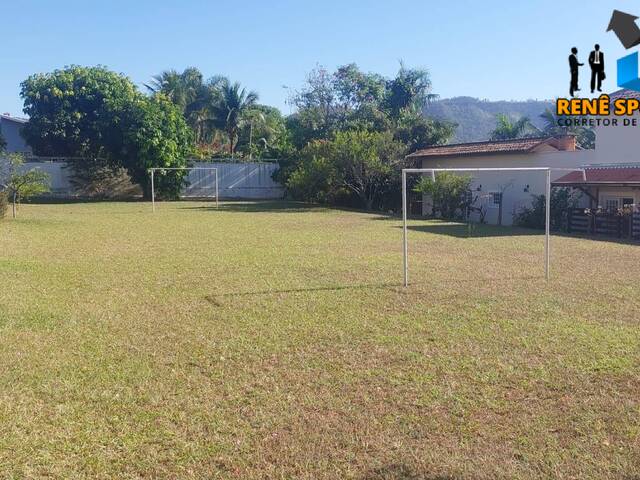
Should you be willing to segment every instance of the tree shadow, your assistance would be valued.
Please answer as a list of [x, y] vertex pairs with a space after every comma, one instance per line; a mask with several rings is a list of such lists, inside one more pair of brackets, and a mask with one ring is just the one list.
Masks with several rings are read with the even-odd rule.
[[[464, 224], [443, 222], [441, 223], [433, 223], [426, 225], [409, 225], [408, 230], [416, 232], [427, 233], [450, 236], [458, 238], [479, 238], [500, 237], [523, 236], [542, 236], [545, 232], [535, 230], [516, 227], [497, 226], [480, 224]], [[399, 226], [396, 228], [403, 228]]]
[[425, 472], [417, 472], [405, 465], [401, 464], [394, 464], [374, 469], [367, 472], [361, 477], [361, 480], [456, 480], [461, 477], [456, 477], [447, 475], [433, 474]]
[[223, 293], [205, 296], [205, 299], [211, 303], [216, 304], [215, 298], [236, 297], [256, 296], [278, 294], [296, 293], [319, 292], [325, 292], [351, 290], [364, 290], [373, 289], [390, 290], [402, 288], [402, 283], [382, 283], [378, 284], [366, 284], [342, 285], [319, 287], [298, 288], [278, 289]]
[[292, 201], [280, 200], [240, 200], [236, 201], [221, 201], [217, 208], [213, 200], [210, 205], [199, 205], [197, 206], [189, 205], [188, 201], [182, 202], [175, 208], [182, 209], [193, 210], [226, 212], [247, 213], [271, 213], [275, 212], [282, 213], [293, 213], [308, 212], [327, 208], [318, 205]]

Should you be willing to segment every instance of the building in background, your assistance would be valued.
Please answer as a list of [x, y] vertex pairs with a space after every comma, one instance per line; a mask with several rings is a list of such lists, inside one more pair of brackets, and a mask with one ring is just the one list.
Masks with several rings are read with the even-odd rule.
[[[551, 172], [554, 187], [572, 187], [580, 197], [579, 208], [609, 210], [613, 215], [617, 210], [627, 207], [640, 214], [640, 136], [636, 126], [620, 126], [595, 127], [596, 145], [594, 150], [583, 150], [576, 146], [575, 137], [568, 135], [564, 136], [470, 143], [432, 147], [417, 151], [407, 157], [418, 168], [480, 168], [537, 167], [573, 168], [586, 170], [586, 181], [581, 173], [571, 173], [564, 171]], [[484, 203], [486, 214], [484, 220], [489, 224], [512, 225], [516, 216], [523, 208], [532, 206], [533, 195], [545, 195], [546, 172], [483, 172], [473, 173], [472, 195]], [[424, 215], [429, 214], [432, 206], [429, 198], [424, 197], [422, 209]], [[633, 95], [626, 91], [620, 91], [611, 95], [612, 100], [619, 96]], [[479, 220], [477, 212], [471, 214], [470, 218], [473, 222]]]
[[21, 130], [28, 120], [22, 118], [14, 117], [8, 114], [2, 114], [0, 117], [0, 133], [6, 142], [5, 150], [9, 153], [23, 153], [29, 155], [33, 152], [27, 144], [21, 134]]

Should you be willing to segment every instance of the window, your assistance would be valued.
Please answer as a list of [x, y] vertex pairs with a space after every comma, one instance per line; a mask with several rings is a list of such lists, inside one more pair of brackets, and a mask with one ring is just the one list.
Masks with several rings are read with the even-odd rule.
[[624, 198], [623, 197], [622, 202], [623, 207], [632, 206], [635, 204], [634, 198]]
[[500, 192], [489, 192], [490, 197], [489, 200], [489, 208], [499, 208], [500, 205], [502, 201], [502, 193]]
[[613, 211], [618, 210], [621, 206], [621, 199], [618, 197], [604, 197], [604, 205], [605, 209], [609, 211]]

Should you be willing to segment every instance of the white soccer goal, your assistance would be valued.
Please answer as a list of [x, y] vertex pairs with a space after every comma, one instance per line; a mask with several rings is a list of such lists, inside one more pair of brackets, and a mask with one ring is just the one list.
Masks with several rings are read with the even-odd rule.
[[582, 168], [525, 167], [519, 168], [446, 168], [424, 169], [402, 169], [402, 201], [403, 223], [403, 256], [404, 278], [404, 286], [407, 287], [409, 283], [408, 246], [407, 211], [407, 174], [431, 174], [432, 180], [435, 181], [437, 172], [523, 172], [529, 171], [534, 172], [546, 172], [546, 177], [545, 200], [546, 204], [545, 209], [546, 216], [545, 221], [545, 244], [544, 255], [545, 277], [548, 281], [550, 277], [550, 214], [551, 184], [551, 175], [552, 171], [566, 171], [570, 172], [581, 171], [583, 175], [583, 178], [586, 182], [586, 171]]
[[156, 171], [184, 171], [188, 172], [190, 184], [187, 188], [186, 193], [183, 197], [198, 198], [215, 198], [216, 208], [219, 208], [218, 168], [211, 167], [167, 168], [156, 167], [149, 169], [151, 184], [152, 211], [155, 212], [156, 208], [155, 195], [155, 175]]

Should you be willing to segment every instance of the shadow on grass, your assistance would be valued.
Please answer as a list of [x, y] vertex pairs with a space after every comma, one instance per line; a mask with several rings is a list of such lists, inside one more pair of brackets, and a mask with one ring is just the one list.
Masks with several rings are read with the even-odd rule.
[[[459, 238], [481, 238], [500, 237], [523, 236], [538, 236], [543, 237], [545, 233], [544, 230], [529, 229], [520, 227], [510, 226], [499, 226], [475, 224], [471, 224], [471, 228], [468, 224], [449, 223], [445, 222], [435, 224], [433, 220], [427, 225], [408, 225], [409, 231], [449, 236]], [[570, 233], [559, 231], [551, 231], [551, 237], [560, 237], [581, 240], [588, 240], [602, 242], [615, 243], [621, 245], [638, 245], [638, 240], [627, 238], [610, 237], [603, 235], [587, 235], [576, 233]], [[402, 225], [395, 228], [402, 228]]]
[[271, 201], [245, 201], [240, 200], [236, 201], [222, 201], [217, 208], [214, 201], [211, 205], [190, 206], [188, 201], [179, 202], [176, 208], [181, 209], [208, 211], [232, 212], [243, 213], [271, 213], [275, 212], [282, 213], [292, 213], [309, 212], [320, 209], [325, 209], [322, 206], [300, 202], [279, 200]]
[[[222, 305], [217, 299], [240, 297], [265, 296], [279, 294], [304, 293], [317, 292], [330, 292], [366, 290], [386, 290], [405, 295], [422, 295], [433, 292], [429, 289], [425, 290], [420, 287], [432, 287], [434, 282], [428, 281], [411, 281], [409, 287], [405, 288], [401, 282], [391, 283], [341, 285], [301, 288], [289, 288], [264, 290], [233, 292], [205, 295], [203, 299], [212, 304], [218, 306]], [[476, 284], [481, 280], [490, 280], [494, 283], [500, 283], [502, 282], [511, 284], [514, 280], [523, 281], [534, 281], [538, 280], [543, 281], [545, 277], [541, 274], [537, 275], [526, 274], [517, 276], [503, 277], [494, 279], [462, 278], [454, 281], [458, 284]], [[458, 293], [453, 293], [438, 299], [438, 301], [443, 301], [457, 298]]]
[[[520, 236], [539, 236], [544, 235], [544, 231], [540, 231], [515, 227], [505, 227], [477, 224], [463, 224], [442, 222], [433, 224], [433, 220], [431, 224], [425, 225], [409, 225], [407, 230], [418, 232], [450, 236], [458, 238], [478, 238], [497, 237]], [[403, 228], [400, 225], [396, 228]]]
[[396, 464], [375, 469], [368, 472], [360, 479], [363, 480], [456, 480], [456, 477], [445, 475], [432, 474], [423, 472], [417, 472], [405, 465]]
[[214, 298], [254, 296], [278, 294], [297, 293], [332, 291], [357, 290], [380, 289], [387, 289], [402, 288], [402, 283], [382, 283], [380, 284], [367, 284], [341, 285], [321, 287], [295, 288], [251, 291], [223, 293], [205, 296], [205, 299], [211, 303], [216, 303]]

